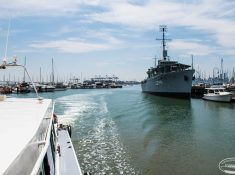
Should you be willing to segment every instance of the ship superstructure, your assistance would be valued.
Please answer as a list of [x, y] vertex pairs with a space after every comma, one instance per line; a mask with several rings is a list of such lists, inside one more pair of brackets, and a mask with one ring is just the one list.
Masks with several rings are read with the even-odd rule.
[[167, 31], [167, 27], [165, 26], [160, 26], [160, 30], [162, 33], [162, 39], [156, 39], [162, 41], [162, 48], [163, 46], [162, 55], [162, 59], [158, 60], [158, 64], [156, 66], [156, 57], [155, 60], [155, 67], [152, 67], [148, 69], [147, 74], [147, 78], [141, 82], [142, 91], [148, 93], [156, 95], [177, 97], [188, 98], [189, 98], [191, 93], [192, 80], [195, 70], [190, 68], [192, 66], [188, 65], [179, 63], [176, 61], [171, 61], [169, 56], [167, 54], [166, 46], [166, 42], [165, 33]]

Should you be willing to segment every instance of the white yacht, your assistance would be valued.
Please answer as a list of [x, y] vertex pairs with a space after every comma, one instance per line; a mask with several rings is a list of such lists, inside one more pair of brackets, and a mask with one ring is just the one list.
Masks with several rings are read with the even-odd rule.
[[54, 86], [50, 85], [43, 85], [42, 90], [42, 92], [54, 92], [55, 88]]
[[[37, 83], [35, 83], [36, 88], [38, 92], [54, 92], [55, 88], [54, 86], [50, 85], [43, 84]], [[33, 92], [35, 92], [33, 85], [30, 86], [30, 91]]]
[[206, 90], [206, 92], [203, 97], [203, 99], [208, 100], [222, 102], [231, 102], [232, 98], [232, 94], [231, 92], [227, 92], [226, 93], [225, 88], [221, 87], [217, 87], [213, 86], [209, 88], [204, 89]]
[[[36, 89], [34, 85], [37, 98], [8, 98], [4, 95], [0, 95], [0, 121], [1, 125], [0, 130], [0, 137], [1, 141], [0, 148], [0, 174], [7, 175], [82, 175], [81, 171], [74, 149], [72, 142], [70, 138], [71, 132], [71, 127], [58, 124], [57, 118], [54, 114], [54, 102], [50, 99], [43, 99], [39, 97]], [[0, 65], [0, 69], [4, 69], [9, 66], [20, 66], [26, 68], [21, 65], [16, 65], [16, 59], [13, 63], [9, 64], [4, 63]]]

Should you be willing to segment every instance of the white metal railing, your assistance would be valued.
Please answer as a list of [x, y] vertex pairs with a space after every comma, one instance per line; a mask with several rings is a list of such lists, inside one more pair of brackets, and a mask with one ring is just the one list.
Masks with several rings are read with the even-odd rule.
[[37, 175], [38, 171], [40, 168], [44, 158], [48, 149], [50, 143], [50, 139], [52, 126], [53, 115], [54, 107], [54, 102], [51, 103], [53, 103], [52, 108], [51, 118], [49, 124], [48, 130], [47, 131], [46, 138], [44, 142], [45, 144], [41, 152], [40, 153], [40, 154], [32, 170], [31, 175]]
[[15, 58], [14, 56], [13, 61], [12, 63], [7, 63], [6, 59], [5, 61], [4, 59], [2, 65], [0, 65], [0, 69], [6, 69], [6, 67], [23, 67], [25, 71], [28, 76], [29, 79], [32, 84], [37, 96], [37, 98], [40, 102], [42, 99], [42, 97], [40, 97], [37, 90], [35, 85], [30, 76], [25, 66], [24, 65], [20, 65], [16, 63], [16, 56]]

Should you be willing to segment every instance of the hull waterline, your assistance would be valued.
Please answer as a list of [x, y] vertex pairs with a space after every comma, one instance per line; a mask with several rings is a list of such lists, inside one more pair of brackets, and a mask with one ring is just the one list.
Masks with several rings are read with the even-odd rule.
[[142, 90], [142, 92], [150, 94], [159, 96], [163, 96], [179, 98], [184, 98], [189, 99], [191, 96], [192, 79], [194, 72], [194, 70], [183, 70], [185, 71], [167, 73], [167, 74], [157, 76], [152, 78], [148, 78], [145, 82], [141, 84]]

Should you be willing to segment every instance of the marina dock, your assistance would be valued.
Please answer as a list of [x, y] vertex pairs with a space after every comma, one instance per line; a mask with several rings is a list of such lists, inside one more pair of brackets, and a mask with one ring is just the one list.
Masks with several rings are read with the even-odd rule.
[[205, 93], [205, 86], [192, 86], [191, 93], [191, 97], [194, 98], [202, 98], [204, 93]]

